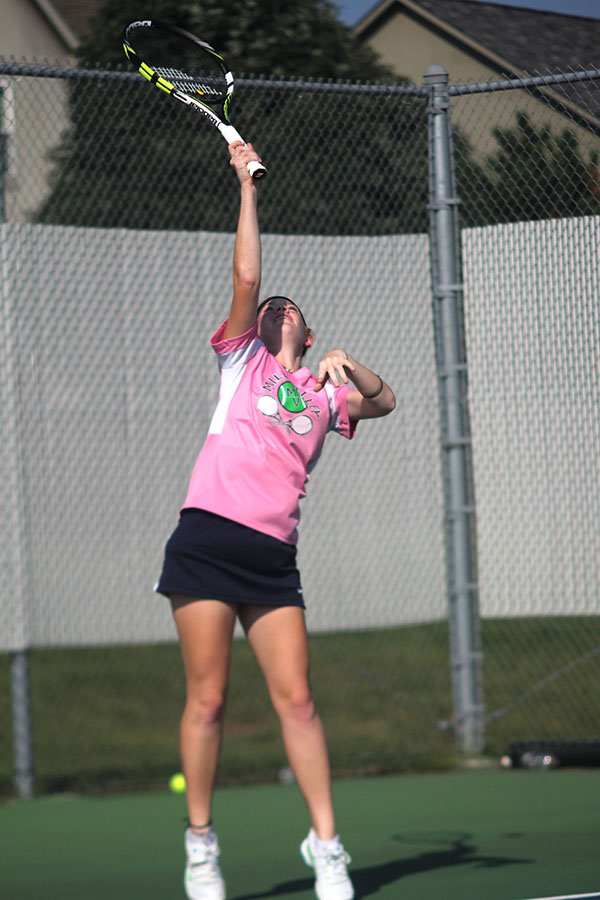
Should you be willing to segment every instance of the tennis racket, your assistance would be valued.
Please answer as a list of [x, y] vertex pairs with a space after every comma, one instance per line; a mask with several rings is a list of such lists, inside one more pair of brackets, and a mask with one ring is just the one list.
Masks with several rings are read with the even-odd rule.
[[[156, 20], [133, 21], [124, 30], [122, 38], [125, 55], [148, 81], [174, 98], [200, 113], [217, 128], [228, 144], [234, 141], [244, 141], [229, 120], [229, 109], [234, 89], [234, 79], [223, 59], [211, 46], [180, 27]], [[264, 177], [267, 171], [263, 164], [252, 160], [247, 167], [252, 178], [256, 180]]]

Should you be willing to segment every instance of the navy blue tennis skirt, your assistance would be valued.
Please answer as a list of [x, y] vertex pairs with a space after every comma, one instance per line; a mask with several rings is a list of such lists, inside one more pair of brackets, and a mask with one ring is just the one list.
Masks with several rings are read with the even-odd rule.
[[181, 594], [203, 599], [217, 599], [225, 602], [275, 606], [304, 606], [300, 577], [296, 564], [296, 547], [263, 533], [210, 512], [196, 509], [183, 509], [178, 525], [166, 544], [163, 571], [154, 590], [168, 597], [172, 594]]

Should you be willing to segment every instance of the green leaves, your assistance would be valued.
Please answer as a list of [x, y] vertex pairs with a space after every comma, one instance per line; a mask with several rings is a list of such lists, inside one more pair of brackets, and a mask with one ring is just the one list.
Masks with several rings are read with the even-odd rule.
[[[535, 125], [526, 113], [519, 111], [513, 128], [495, 128], [493, 132], [498, 147], [476, 172], [477, 194], [465, 208], [464, 215], [469, 224], [479, 224], [600, 214], [600, 190], [597, 153], [586, 157], [573, 130], [565, 128], [559, 133], [554, 133], [547, 124]], [[470, 168], [472, 181], [475, 170], [472, 165], [464, 167], [466, 176]], [[462, 186], [459, 175], [459, 193]]]

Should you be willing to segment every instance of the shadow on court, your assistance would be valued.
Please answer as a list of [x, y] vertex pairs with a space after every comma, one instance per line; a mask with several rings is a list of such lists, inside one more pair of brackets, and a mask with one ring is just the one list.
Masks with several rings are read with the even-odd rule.
[[[498, 868], [515, 865], [529, 865], [533, 863], [532, 859], [487, 855], [478, 853], [470, 835], [463, 835], [451, 842], [448, 848], [422, 853], [412, 858], [399, 859], [372, 866], [367, 866], [360, 868], [351, 867], [351, 874], [355, 889], [355, 900], [372, 896], [381, 890], [409, 876], [466, 865], [478, 868]], [[295, 879], [274, 885], [271, 889], [234, 895], [231, 900], [266, 900], [277, 897], [289, 897], [311, 890], [314, 880], [310, 878]], [[396, 836], [394, 840], [404, 841], [404, 837]]]

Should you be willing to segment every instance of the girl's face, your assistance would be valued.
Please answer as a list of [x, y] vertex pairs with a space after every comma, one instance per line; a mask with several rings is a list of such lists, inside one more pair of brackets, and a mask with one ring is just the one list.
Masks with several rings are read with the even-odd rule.
[[299, 308], [289, 298], [279, 297], [273, 297], [259, 311], [257, 323], [259, 336], [269, 351], [273, 353], [277, 353], [286, 339], [296, 343], [301, 353], [305, 346], [309, 333]]

